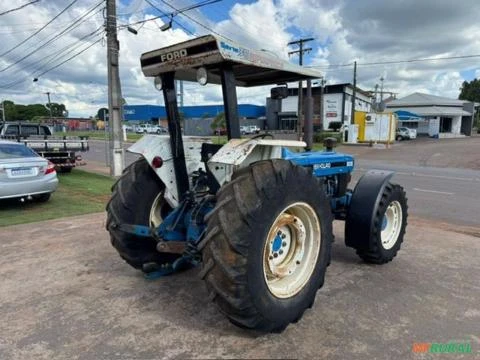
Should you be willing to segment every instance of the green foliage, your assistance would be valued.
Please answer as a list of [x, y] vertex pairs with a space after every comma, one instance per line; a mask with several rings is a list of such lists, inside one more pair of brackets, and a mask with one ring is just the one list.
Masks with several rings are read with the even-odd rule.
[[480, 102], [480, 79], [474, 79], [470, 82], [466, 81], [464, 81], [461, 88], [460, 89], [459, 99], [461, 100], [465, 100], [475, 102]]
[[[7, 100], [4, 102], [5, 108], [5, 115], [7, 121], [16, 121], [25, 120], [29, 121], [33, 120], [38, 117], [42, 118], [49, 117], [50, 113], [47, 105], [39, 104], [30, 104], [28, 105], [16, 104], [12, 101]], [[67, 110], [64, 104], [52, 103], [51, 102], [52, 114], [53, 117], [62, 117]]]
[[[63, 117], [65, 112], [66, 112], [66, 108], [64, 104], [52, 103], [51, 102], [52, 116], [55, 117]], [[46, 108], [48, 109], [49, 108], [49, 104], [46, 104]]]
[[[480, 102], [480, 79], [474, 79], [470, 82], [464, 81], [460, 89], [459, 100], [465, 100], [475, 102]], [[472, 125], [478, 129], [480, 128], [480, 114], [478, 111], [475, 115], [474, 124]]]
[[224, 112], [221, 112], [215, 117], [210, 126], [212, 130], [214, 130], [218, 128], [225, 128], [226, 126], [226, 121]]
[[53, 193], [51, 199], [45, 203], [28, 202], [24, 203], [17, 201], [1, 201], [0, 208], [0, 227], [5, 226], [46, 220], [103, 211], [111, 193], [110, 189], [115, 179], [106, 176], [89, 173], [74, 168], [70, 174], [59, 174], [59, 186], [56, 192]]

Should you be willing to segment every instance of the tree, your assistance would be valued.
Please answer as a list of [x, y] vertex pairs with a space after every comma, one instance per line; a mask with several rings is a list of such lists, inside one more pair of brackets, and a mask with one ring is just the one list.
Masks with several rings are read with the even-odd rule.
[[[66, 108], [64, 104], [52, 103], [51, 104], [52, 112], [52, 116], [55, 117], [63, 117], [66, 112], [67, 112]], [[49, 104], [46, 104], [47, 109], [49, 109]]]
[[218, 114], [217, 115], [212, 122], [210, 126], [213, 131], [214, 129], [214, 131], [218, 128], [225, 128], [226, 126], [226, 121], [224, 112], [222, 112]]
[[[4, 102], [6, 119], [9, 121], [22, 121], [26, 120], [29, 121], [34, 120], [40, 118], [48, 118], [50, 114], [48, 107], [48, 105], [38, 104], [30, 104], [28, 105], [16, 104], [12, 101], [6, 100]], [[65, 105], [56, 103], [51, 103], [52, 109], [52, 117], [63, 117], [67, 111]]]
[[[480, 102], [480, 79], [473, 79], [472, 81], [468, 82], [469, 81], [464, 81], [461, 88], [460, 89], [459, 99], [461, 100], [465, 100], [473, 102]], [[480, 123], [479, 114], [477, 111], [476, 118], [476, 127], [480, 126]]]
[[474, 79], [470, 82], [466, 81], [463, 82], [461, 89], [460, 87], [460, 92], [459, 99], [461, 100], [465, 100], [475, 102], [480, 102], [480, 80], [478, 79]]

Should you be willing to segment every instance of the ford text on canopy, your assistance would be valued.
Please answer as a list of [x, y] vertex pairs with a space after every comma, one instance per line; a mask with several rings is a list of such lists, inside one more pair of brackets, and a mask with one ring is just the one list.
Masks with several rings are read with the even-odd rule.
[[175, 78], [180, 80], [197, 81], [197, 69], [205, 68], [207, 72], [206, 77], [209, 83], [221, 84], [221, 67], [225, 64], [232, 64], [237, 86], [253, 86], [282, 83], [307, 79], [314, 79], [323, 77], [321, 73], [292, 64], [267, 51], [247, 49], [231, 41], [211, 35], [207, 35], [146, 53], [141, 56], [141, 64], [144, 75], [153, 77], [168, 72], [175, 72]]

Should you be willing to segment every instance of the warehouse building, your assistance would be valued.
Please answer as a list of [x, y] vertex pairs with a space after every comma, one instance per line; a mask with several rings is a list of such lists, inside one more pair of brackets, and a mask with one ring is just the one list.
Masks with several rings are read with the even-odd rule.
[[387, 105], [387, 111], [406, 111], [418, 115], [419, 119], [414, 118], [401, 121], [401, 125], [417, 130], [417, 134], [442, 138], [459, 137], [472, 134], [473, 121], [475, 110], [475, 104], [467, 101], [448, 98], [421, 93], [414, 93], [403, 98], [391, 101]]
[[[179, 109], [180, 115], [184, 120], [183, 126], [185, 135], [212, 135], [212, 130], [210, 126], [214, 118], [219, 114], [224, 112], [223, 105], [198, 105], [193, 106], [184, 106]], [[132, 124], [136, 124], [152, 122], [156, 124], [167, 126], [167, 119], [165, 107], [157, 105], [125, 105], [123, 109], [124, 120]], [[251, 104], [239, 104], [238, 109], [241, 125], [256, 125], [263, 129], [264, 125], [265, 107]]]
[[[323, 87], [323, 96], [321, 86], [312, 86], [313, 110], [313, 122], [315, 130], [324, 129], [328, 129], [331, 122], [350, 123], [352, 106], [353, 92], [353, 85], [348, 83], [341, 83], [343, 84], [327, 85]], [[280, 100], [267, 98], [267, 124], [269, 129], [290, 130], [296, 129], [298, 104], [298, 88], [289, 88], [289, 97]], [[371, 111], [372, 98], [368, 92], [362, 90], [357, 87], [355, 96], [356, 100], [355, 106], [355, 110], [367, 112]], [[306, 98], [306, 87], [303, 90], [303, 97]]]

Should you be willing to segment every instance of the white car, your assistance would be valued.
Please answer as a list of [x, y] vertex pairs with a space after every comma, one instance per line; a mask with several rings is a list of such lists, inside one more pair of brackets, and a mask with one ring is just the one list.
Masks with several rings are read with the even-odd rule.
[[251, 134], [257, 134], [260, 132], [260, 128], [258, 126], [254, 125], [249, 125], [245, 126], [240, 126], [240, 131], [242, 135]]
[[406, 127], [400, 127], [396, 129], [396, 137], [395, 137], [397, 141], [405, 140], [416, 139], [417, 135], [417, 133], [415, 129], [411, 129]]
[[54, 164], [40, 156], [31, 149], [20, 143], [0, 140], [0, 199], [16, 198], [25, 199], [32, 199], [41, 202], [49, 201], [50, 195], [56, 190], [58, 184], [58, 180]]
[[142, 124], [136, 126], [136, 133], [141, 134], [164, 134], [169, 133], [167, 129], [161, 126], [148, 124]]

